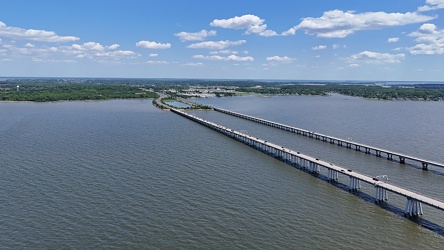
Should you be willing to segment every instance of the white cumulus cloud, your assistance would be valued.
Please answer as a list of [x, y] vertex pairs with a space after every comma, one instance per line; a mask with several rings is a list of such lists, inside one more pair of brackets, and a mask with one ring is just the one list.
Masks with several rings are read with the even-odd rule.
[[191, 58], [197, 59], [208, 60], [229, 61], [236, 61], [241, 62], [250, 61], [254, 61], [254, 58], [249, 56], [241, 57], [242, 56], [233, 55], [233, 54], [228, 56], [212, 55], [208, 56], [200, 55], [195, 55]]
[[426, 0], [426, 5], [419, 7], [418, 6], [418, 11], [428, 11], [433, 10], [440, 9], [444, 8], [444, 0]]
[[428, 55], [440, 55], [444, 54], [444, 30], [438, 30], [435, 24], [426, 23], [421, 26], [418, 31], [413, 32], [408, 35], [412, 37], [416, 37], [415, 41], [418, 43], [415, 46], [407, 48], [410, 54], [417, 55], [421, 54]]
[[399, 37], [395, 37], [391, 38], [388, 38], [387, 42], [388, 41], [390, 43], [394, 43], [399, 41]]
[[82, 51], [88, 50], [103, 51], [105, 49], [100, 43], [92, 42], [87, 42], [81, 45], [79, 44], [73, 44], [71, 47], [76, 50], [84, 50]]
[[297, 30], [304, 30], [306, 34], [315, 35], [318, 37], [329, 38], [343, 38], [357, 31], [375, 29], [380, 29], [388, 27], [392, 27], [428, 21], [437, 17], [435, 16], [429, 16], [420, 14], [415, 12], [400, 13], [370, 12], [360, 13], [356, 14], [352, 11], [331, 10], [324, 12], [322, 16], [318, 18], [310, 17], [304, 18], [301, 23], [285, 32], [281, 35], [294, 35]]
[[364, 51], [357, 54], [355, 54], [347, 58], [348, 61], [353, 64], [357, 64], [361, 63], [372, 64], [393, 63], [399, 63], [405, 58], [405, 54], [397, 54], [381, 53], [369, 51]]
[[113, 50], [114, 50], [120, 47], [120, 45], [116, 44], [114, 44], [109, 46], [106, 48]]
[[241, 16], [236, 16], [232, 18], [226, 19], [215, 19], [209, 24], [214, 27], [218, 27], [239, 30], [246, 29], [245, 34], [256, 34], [262, 36], [276, 36], [277, 34], [276, 32], [271, 30], [267, 30], [267, 25], [263, 23], [265, 20], [258, 17], [258, 16], [249, 14]]
[[223, 41], [209, 41], [198, 43], [192, 44], [187, 46], [187, 48], [202, 49], [219, 50], [223, 50], [228, 47], [233, 46], [237, 46], [246, 43], [246, 41], [244, 40], [232, 41], [227, 40]]
[[215, 55], [208, 56], [200, 55], [195, 55], [191, 58], [197, 59], [208, 60], [224, 60], [225, 58], [226, 57]]
[[136, 43], [136, 46], [139, 47], [150, 49], [166, 49], [171, 48], [171, 44], [169, 43], [159, 43], [151, 41], [140, 41]]
[[188, 32], [184, 32], [176, 33], [175, 36], [179, 37], [179, 38], [182, 42], [189, 41], [199, 41], [203, 40], [208, 37], [217, 35], [216, 34], [216, 31], [212, 30], [209, 31], [205, 30], [201, 30], [201, 31], [193, 33]]
[[250, 56], [240, 57], [242, 56], [232, 55], [231, 55], [226, 58], [227, 61], [237, 61], [241, 62], [250, 61], [254, 61], [254, 58]]
[[284, 57], [278, 56], [270, 56], [272, 57], [267, 57], [266, 60], [268, 61], [284, 63], [290, 63], [294, 61], [296, 59], [292, 58], [288, 57], [289, 56], [282, 56]]
[[28, 58], [34, 62], [64, 62], [73, 61], [74, 58], [81, 59], [89, 59], [96, 60], [100, 58], [101, 61], [107, 59], [115, 61], [127, 58], [128, 59], [139, 57], [141, 54], [127, 50], [116, 50], [111, 48], [116, 46], [103, 46], [99, 43], [93, 42], [88, 42], [83, 44], [74, 44], [70, 46], [38, 46], [28, 43], [22, 47], [18, 47], [13, 44], [3, 45], [4, 51], [4, 55], [10, 58]]
[[94, 54], [94, 56], [101, 57], [115, 58], [128, 57], [137, 57], [138, 55], [138, 54], [132, 51], [126, 50], [120, 50], [116, 51], [100, 52]]
[[236, 54], [240, 53], [238, 51], [230, 50], [223, 50], [219, 51], [211, 51], [208, 53], [216, 55], [219, 54]]
[[312, 47], [312, 50], [323, 50], [327, 48], [327, 46], [325, 45], [320, 45], [318, 46]]
[[17, 27], [8, 26], [4, 23], [0, 21], [0, 37], [5, 37], [14, 39], [19, 40], [28, 40], [44, 42], [70, 42], [75, 41], [81, 39], [73, 36], [60, 36], [55, 33], [56, 32], [50, 31], [30, 29], [25, 29]]
[[289, 64], [295, 61], [297, 59], [286, 56], [269, 56], [271, 57], [267, 57], [266, 59], [269, 63], [272, 66], [276, 66], [280, 64]]

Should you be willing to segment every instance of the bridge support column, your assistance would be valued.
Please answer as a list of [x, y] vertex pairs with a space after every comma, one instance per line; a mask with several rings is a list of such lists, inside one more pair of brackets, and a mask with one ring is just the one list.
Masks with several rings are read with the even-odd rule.
[[292, 161], [292, 155], [287, 152], [285, 154], [285, 161], [286, 163], [290, 163], [291, 165]]
[[350, 177], [349, 186], [349, 190], [352, 191], [356, 191], [361, 188], [361, 184], [359, 179], [352, 177]]
[[328, 177], [329, 181], [333, 182], [338, 181], [338, 172], [332, 169], [328, 169]]
[[291, 160], [292, 164], [290, 165], [294, 166], [298, 165], [297, 164], [298, 159], [297, 158], [295, 155], [291, 155]]
[[307, 165], [307, 160], [306, 160], [302, 158], [300, 160], [300, 164], [301, 168], [306, 169], [307, 168], [306, 163]]
[[377, 150], [376, 150], [375, 154], [377, 157], [381, 157], [381, 151]]
[[376, 203], [382, 202], [387, 200], [387, 190], [381, 187], [377, 186], [376, 187]]
[[389, 153], [387, 153], [387, 158], [388, 160], [392, 160], [393, 159], [393, 155]]
[[424, 162], [422, 162], [422, 170], [423, 170], [427, 171], [428, 169], [428, 163]]
[[273, 150], [273, 154], [272, 154], [274, 158], [278, 158], [279, 155], [279, 151], [275, 148], [271, 149]]
[[370, 154], [370, 148], [365, 147], [367, 148], [365, 148], [365, 153], [368, 154]]
[[405, 215], [409, 217], [413, 217], [415, 216], [422, 215], [423, 213], [422, 204], [420, 201], [409, 198], [407, 198], [407, 202], [405, 211]]
[[405, 157], [399, 156], [399, 161], [401, 164], [405, 164]]
[[294, 165], [292, 166], [296, 166], [294, 167], [300, 166], [300, 158], [296, 156], [294, 158]]
[[318, 173], [320, 172], [319, 167], [319, 165], [314, 162], [309, 162], [309, 172], [314, 173]]
[[280, 160], [283, 160], [283, 151], [279, 150], [276, 150], [276, 158]]
[[289, 154], [289, 161], [291, 166], [294, 166], [295, 164], [296, 159], [295, 158], [297, 157], [293, 156], [295, 155]]

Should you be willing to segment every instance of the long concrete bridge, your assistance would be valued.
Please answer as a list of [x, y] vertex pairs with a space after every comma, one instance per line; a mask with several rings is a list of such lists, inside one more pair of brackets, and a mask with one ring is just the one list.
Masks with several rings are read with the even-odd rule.
[[412, 161], [422, 163], [422, 170], [428, 170], [428, 166], [431, 165], [438, 167], [444, 168], [444, 164], [442, 163], [432, 161], [392, 151], [380, 148], [335, 137], [311, 131], [306, 130], [299, 128], [255, 117], [219, 108], [213, 107], [214, 110], [220, 112], [248, 120], [294, 133], [309, 137], [315, 139], [345, 147], [351, 149], [368, 154], [371, 154], [377, 157], [381, 157], [383, 153], [389, 160], [394, 160], [397, 156], [400, 164], [405, 164], [407, 159]]
[[340, 174], [349, 177], [349, 191], [354, 192], [361, 188], [361, 182], [371, 184], [375, 189], [375, 203], [385, 202], [387, 199], [387, 191], [403, 196], [408, 200], [404, 211], [406, 216], [412, 217], [424, 214], [423, 213], [422, 203], [442, 211], [444, 210], [444, 203], [435, 199], [428, 197], [385, 182], [376, 178], [369, 177], [353, 171], [313, 157], [306, 155], [300, 153], [269, 142], [234, 130], [203, 119], [184, 112], [177, 109], [172, 108], [171, 111], [214, 130], [243, 143], [253, 148], [269, 155], [299, 169], [315, 174], [319, 174], [322, 167], [327, 170], [328, 180], [332, 182], [338, 182]]

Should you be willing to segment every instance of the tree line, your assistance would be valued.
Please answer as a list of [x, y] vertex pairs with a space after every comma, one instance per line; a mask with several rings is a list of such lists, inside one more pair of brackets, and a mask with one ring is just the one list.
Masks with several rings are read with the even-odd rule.
[[20, 88], [13, 87], [7, 88], [3, 87], [0, 91], [0, 100], [5, 101], [31, 101], [38, 102], [61, 101], [89, 100], [127, 99], [142, 98], [156, 98], [157, 94], [153, 92], [141, 90], [139, 87], [124, 85], [102, 85], [80, 84], [35, 85], [26, 84], [19, 87]]

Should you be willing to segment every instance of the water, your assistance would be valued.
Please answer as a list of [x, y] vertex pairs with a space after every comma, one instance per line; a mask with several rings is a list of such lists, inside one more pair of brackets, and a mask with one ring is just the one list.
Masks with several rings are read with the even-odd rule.
[[[444, 244], [444, 238], [439, 231], [430, 230], [397, 214], [395, 209], [383, 209], [364, 199], [300, 171], [209, 129], [170, 112], [164, 112], [153, 107], [150, 100], [119, 100], [99, 102], [21, 103], [0, 103], [0, 216], [0, 248], [67, 248], [82, 249], [137, 248], [160, 249], [178, 248], [195, 249], [233, 248], [324, 249], [328, 248], [351, 249], [372, 249], [379, 248], [402, 249], [440, 249]], [[254, 97], [201, 99], [200, 102], [344, 138], [351, 137], [356, 141], [380, 146], [443, 162], [440, 135], [444, 133], [443, 103], [413, 102], [377, 102], [339, 96], [327, 97], [280, 97], [264, 98]], [[391, 182], [408, 186], [434, 197], [442, 198], [443, 176], [433, 172], [424, 172], [411, 166], [405, 166], [263, 126], [215, 112], [199, 111], [194, 114], [269, 140], [368, 174], [388, 174]], [[432, 221], [439, 230], [444, 224], [442, 211], [426, 208], [422, 219]], [[403, 208], [406, 201], [389, 193], [389, 202]], [[374, 195], [372, 187], [364, 187], [369, 194]]]

